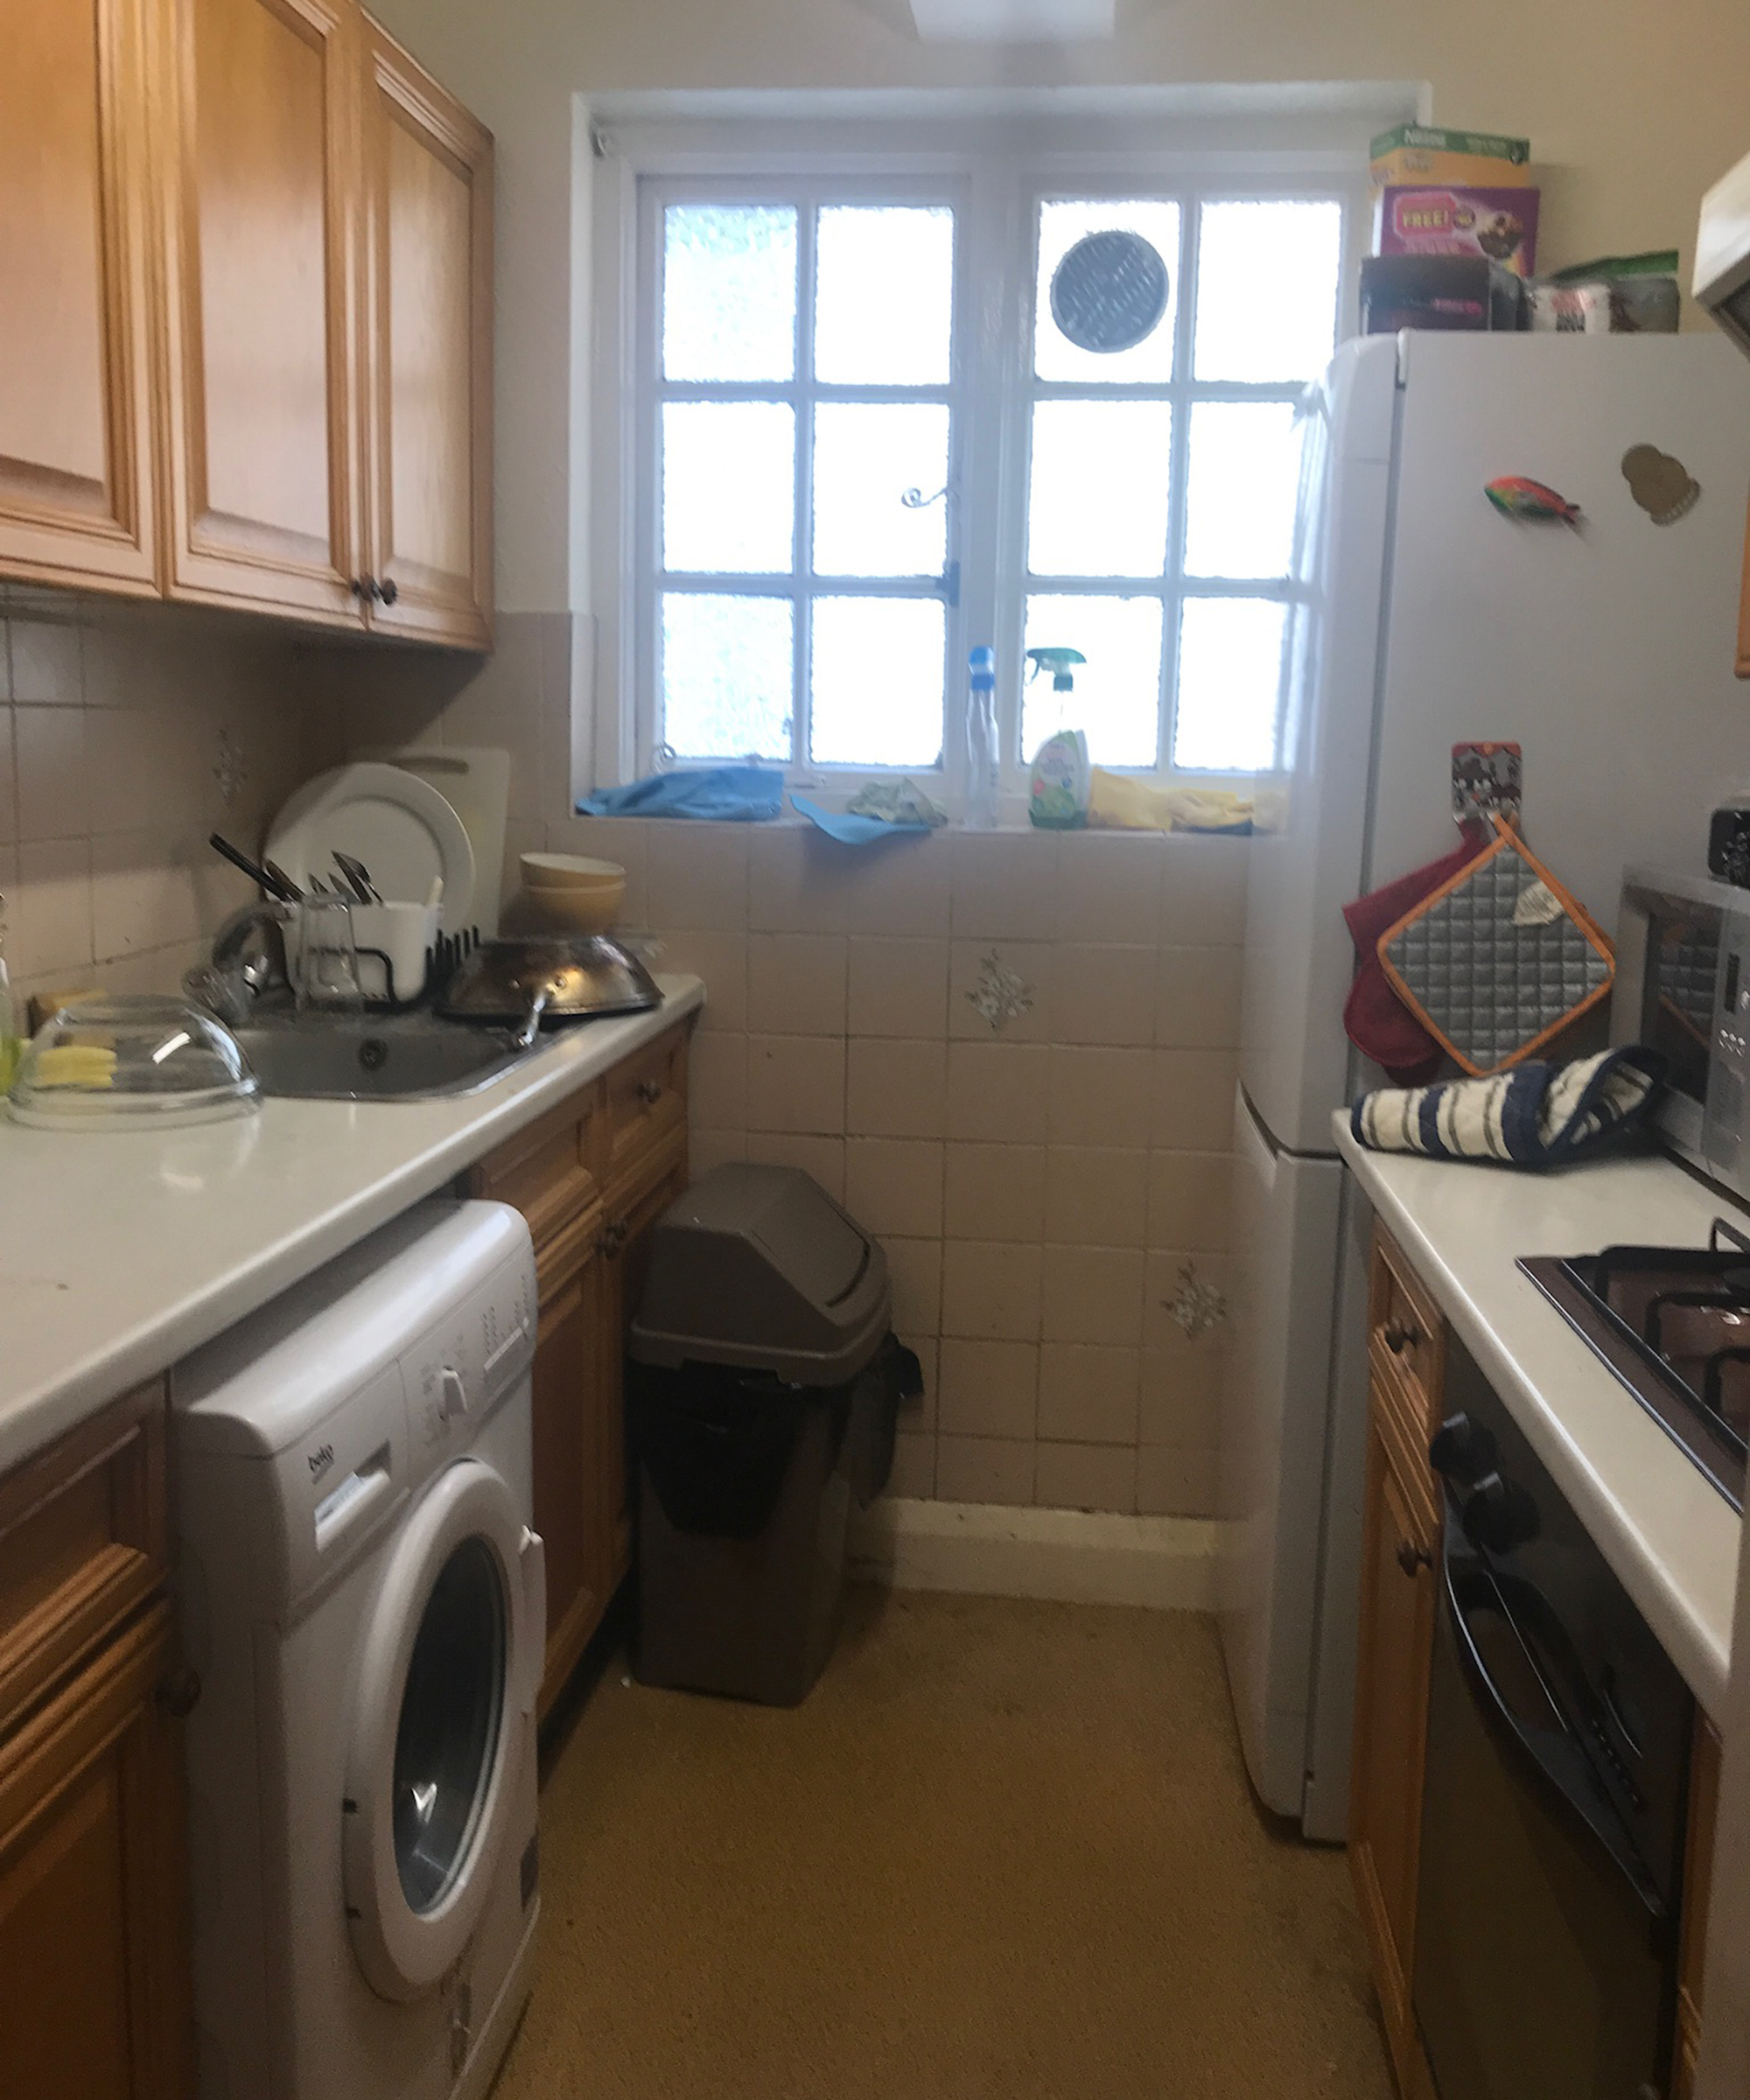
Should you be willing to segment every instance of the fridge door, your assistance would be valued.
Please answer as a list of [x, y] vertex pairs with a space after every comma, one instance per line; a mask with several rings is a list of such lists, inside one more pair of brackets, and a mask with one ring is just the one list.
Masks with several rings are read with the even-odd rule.
[[1309, 396], [1304, 416], [1301, 487], [1295, 543], [1295, 596], [1285, 659], [1284, 770], [1258, 783], [1259, 830], [1250, 847], [1249, 901], [1242, 1024], [1242, 1082], [1267, 1129], [1290, 1151], [1331, 1152], [1330, 1112], [1347, 1098], [1348, 1053], [1340, 1014], [1352, 975], [1352, 948], [1340, 911], [1360, 891], [1388, 546], [1397, 367], [1396, 338], [1373, 338], [1346, 345]]
[[[1733, 672], [1746, 486], [1750, 486], [1750, 365], [1718, 336], [1419, 335], [1404, 338], [1404, 376], [1390, 603], [1368, 879], [1376, 885], [1451, 848], [1450, 747], [1459, 739], [1511, 739], [1523, 746], [1523, 830], [1529, 844], [1606, 928], [1614, 932], [1623, 865], [1636, 861], [1704, 873], [1707, 814], [1723, 790], [1750, 779], [1750, 709]], [[1700, 483], [1699, 500], [1663, 525], [1637, 501], [1621, 463], [1640, 444], [1662, 451]], [[1549, 484], [1583, 511], [1580, 526], [1516, 522], [1496, 513], [1482, 492], [1491, 479], [1516, 473]]]
[[1334, 1160], [1299, 1158], [1273, 1144], [1241, 1089], [1236, 1101], [1232, 1335], [1222, 1407], [1219, 1599], [1222, 1642], [1242, 1747], [1254, 1785], [1270, 1810], [1299, 1818], [1306, 1777], [1319, 1600], [1334, 1317], [1338, 1292], [1340, 1200], [1345, 1170]]

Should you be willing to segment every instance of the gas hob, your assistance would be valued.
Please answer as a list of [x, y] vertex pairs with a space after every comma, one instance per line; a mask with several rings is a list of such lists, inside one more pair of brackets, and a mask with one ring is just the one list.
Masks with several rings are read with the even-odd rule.
[[1707, 1249], [1624, 1245], [1583, 1256], [1526, 1256], [1518, 1263], [1606, 1364], [1736, 1508], [1743, 1509], [1750, 1436], [1750, 1240], [1724, 1220], [1716, 1220]]

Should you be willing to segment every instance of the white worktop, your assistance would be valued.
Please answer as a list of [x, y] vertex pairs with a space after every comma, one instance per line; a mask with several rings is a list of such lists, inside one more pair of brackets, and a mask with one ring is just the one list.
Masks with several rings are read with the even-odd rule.
[[662, 1008], [559, 1030], [483, 1090], [462, 1098], [374, 1102], [269, 1100], [256, 1115], [172, 1132], [46, 1131], [0, 1122], [0, 1474], [144, 1379], [156, 1375], [421, 1199], [443, 1188], [477, 1158], [704, 1004], [704, 987], [695, 976], [663, 976]]
[[1717, 1718], [1722, 1708], [1728, 1673], [1741, 1522], [1726, 1502], [1516, 1264], [1520, 1256], [1590, 1254], [1614, 1242], [1704, 1246], [1716, 1215], [1745, 1222], [1740, 1208], [1665, 1158], [1643, 1158], [1541, 1173], [1368, 1152], [1354, 1143], [1345, 1112], [1335, 1117], [1339, 1149], [1375, 1209], [1530, 1441], [1702, 1704]]

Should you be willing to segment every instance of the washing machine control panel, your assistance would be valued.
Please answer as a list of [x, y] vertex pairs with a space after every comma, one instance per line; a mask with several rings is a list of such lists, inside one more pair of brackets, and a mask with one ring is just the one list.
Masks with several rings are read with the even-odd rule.
[[483, 1412], [526, 1368], [534, 1352], [536, 1307], [532, 1264], [519, 1260], [507, 1263], [403, 1359], [410, 1424], [416, 1448], [426, 1451], [466, 1436]]

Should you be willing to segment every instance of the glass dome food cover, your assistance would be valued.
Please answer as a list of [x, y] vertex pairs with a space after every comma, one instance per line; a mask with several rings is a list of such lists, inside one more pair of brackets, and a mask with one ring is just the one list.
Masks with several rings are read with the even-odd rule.
[[38, 1032], [26, 1049], [7, 1098], [13, 1119], [41, 1128], [174, 1128], [249, 1113], [260, 1105], [260, 1084], [236, 1039], [216, 1018], [179, 998], [116, 995], [78, 1000], [60, 1009]]

